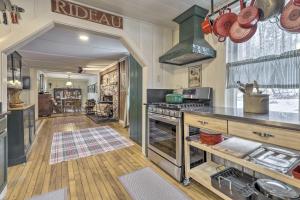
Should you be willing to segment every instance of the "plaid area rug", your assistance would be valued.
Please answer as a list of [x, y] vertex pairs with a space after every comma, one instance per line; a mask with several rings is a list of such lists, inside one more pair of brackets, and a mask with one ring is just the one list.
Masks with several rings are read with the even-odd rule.
[[128, 147], [134, 145], [131, 141], [122, 136], [117, 132], [113, 129], [107, 126], [102, 126], [102, 127], [82, 129], [80, 130], [64, 132], [59, 132], [54, 134], [52, 142], [50, 160], [50, 164], [54, 164], [66, 161], [80, 158], [98, 154], [123, 148]]

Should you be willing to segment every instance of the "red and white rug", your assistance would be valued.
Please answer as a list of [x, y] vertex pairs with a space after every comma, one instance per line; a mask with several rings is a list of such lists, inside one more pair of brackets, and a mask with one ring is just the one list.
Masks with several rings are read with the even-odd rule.
[[128, 147], [134, 145], [131, 141], [121, 135], [113, 129], [107, 126], [101, 126], [103, 127], [91, 128], [83, 129], [74, 131], [60, 132], [54, 134], [52, 142], [50, 160], [50, 164], [54, 164], [66, 161], [80, 158], [94, 155], [119, 149]]

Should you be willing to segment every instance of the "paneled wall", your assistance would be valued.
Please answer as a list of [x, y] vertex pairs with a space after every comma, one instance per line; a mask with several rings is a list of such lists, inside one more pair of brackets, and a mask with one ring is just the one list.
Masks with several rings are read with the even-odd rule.
[[[214, 90], [214, 106], [225, 106], [225, 93], [226, 87], [225, 89], [226, 81], [226, 65], [225, 44], [218, 42], [214, 36], [210, 35], [205, 38], [217, 52], [217, 58], [201, 63], [196, 63], [184, 66], [177, 67], [175, 66], [168, 66], [172, 74], [172, 88], [188, 88], [188, 66], [196, 66], [202, 64], [202, 87], [212, 87]], [[173, 35], [174, 41], [173, 40], [174, 45], [178, 43], [179, 39], [179, 30], [175, 30]]]
[[125, 126], [127, 125], [128, 115], [128, 101], [127, 103], [128, 98], [128, 94], [129, 78], [129, 62], [128, 58], [124, 59], [126, 60], [120, 61], [119, 66], [120, 64], [120, 93], [119, 100], [120, 98], [119, 105], [119, 121]]
[[136, 42], [141, 50], [142, 54], [145, 55], [149, 66], [146, 70], [147, 70], [147, 88], [168, 88], [172, 86], [171, 79], [171, 72], [166, 65], [159, 63], [159, 57], [172, 47], [172, 30], [167, 28], [160, 27], [146, 22], [141, 23], [141, 21], [135, 20], [127, 20], [125, 25], [129, 28], [125, 30], [130, 38]]

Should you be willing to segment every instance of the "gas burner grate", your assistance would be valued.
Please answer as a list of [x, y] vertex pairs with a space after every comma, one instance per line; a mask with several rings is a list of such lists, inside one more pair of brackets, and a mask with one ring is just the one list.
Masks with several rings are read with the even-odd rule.
[[177, 104], [161, 103], [155, 103], [157, 104], [152, 104], [152, 106], [166, 109], [179, 109], [177, 110], [181, 109], [188, 108], [203, 107], [205, 105], [201, 103], [187, 103]]

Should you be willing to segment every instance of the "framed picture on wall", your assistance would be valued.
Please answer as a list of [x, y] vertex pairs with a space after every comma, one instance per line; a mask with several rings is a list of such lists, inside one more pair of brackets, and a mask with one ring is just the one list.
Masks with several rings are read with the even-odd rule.
[[200, 65], [201, 66], [197, 66], [189, 67], [188, 70], [188, 82], [189, 88], [200, 87], [202, 86], [202, 66]]

